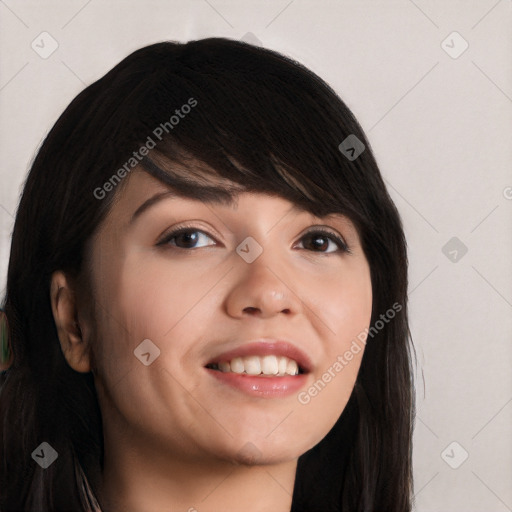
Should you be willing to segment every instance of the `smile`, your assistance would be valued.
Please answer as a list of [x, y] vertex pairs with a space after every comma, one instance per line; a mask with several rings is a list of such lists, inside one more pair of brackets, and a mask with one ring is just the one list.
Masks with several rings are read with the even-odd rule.
[[209, 360], [204, 367], [205, 371], [213, 378], [212, 384], [222, 391], [229, 389], [254, 397], [265, 398], [283, 398], [296, 393], [305, 386], [310, 377], [313, 367], [311, 360], [305, 352], [296, 345], [286, 341], [269, 338], [243, 342], [233, 349], [220, 352]]
[[208, 368], [225, 373], [245, 374], [252, 376], [293, 376], [304, 373], [296, 361], [285, 356], [268, 355], [264, 356], [250, 355], [243, 357], [236, 357], [228, 361], [222, 361], [207, 365]]

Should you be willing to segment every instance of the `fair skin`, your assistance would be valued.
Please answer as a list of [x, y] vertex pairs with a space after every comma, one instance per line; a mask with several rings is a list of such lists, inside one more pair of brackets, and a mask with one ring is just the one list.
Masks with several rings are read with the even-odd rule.
[[[52, 306], [62, 350], [70, 366], [80, 372], [93, 371], [103, 420], [105, 452], [101, 502], [105, 512], [216, 511], [290, 511], [298, 457], [322, 440], [342, 413], [353, 389], [364, 351], [359, 352], [307, 405], [298, 400], [299, 392], [307, 390], [349, 349], [353, 339], [370, 324], [372, 296], [370, 270], [353, 223], [339, 214], [319, 219], [307, 212], [292, 210], [293, 204], [282, 198], [259, 193], [241, 192], [233, 206], [169, 196], [151, 206], [130, 222], [134, 210], [155, 194], [170, 188], [144, 172], [134, 170], [93, 240], [91, 247], [94, 314], [87, 314], [83, 299], [64, 272], [54, 272], [51, 289]], [[312, 365], [300, 389], [285, 396], [253, 396], [213, 378], [205, 366], [214, 356], [258, 338], [285, 338], [307, 355]], [[317, 246], [305, 235], [317, 226], [339, 233], [352, 253], [341, 251], [334, 240], [322, 237]], [[236, 252], [236, 247], [250, 235], [264, 251], [250, 264]], [[146, 367], [133, 352], [147, 338], [161, 351], [158, 357]], [[157, 246], [166, 234], [187, 222], [193, 241], [176, 238]]]

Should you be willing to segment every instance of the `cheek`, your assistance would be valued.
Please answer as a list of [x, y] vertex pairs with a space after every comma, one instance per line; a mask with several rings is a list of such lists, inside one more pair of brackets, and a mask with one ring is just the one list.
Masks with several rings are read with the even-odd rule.
[[348, 261], [345, 269], [337, 274], [323, 280], [323, 283], [318, 283], [310, 295], [312, 304], [323, 323], [325, 330], [325, 351], [331, 355], [344, 350], [353, 338], [357, 336], [369, 326], [372, 312], [372, 287], [369, 267], [366, 260]]
[[[189, 263], [187, 268], [175, 268], [170, 272], [168, 263], [162, 258], [154, 259], [148, 258], [143, 263], [135, 257], [120, 260], [116, 268], [111, 267], [101, 277], [101, 305], [97, 309], [98, 324], [100, 328], [98, 335], [100, 341], [98, 363], [110, 385], [118, 381], [134, 369], [138, 371], [143, 363], [136, 357], [150, 352], [149, 360], [155, 360], [154, 367], [164, 366], [172, 370], [193, 347], [188, 345], [200, 335], [199, 330], [211, 312], [205, 306], [209, 300], [202, 300], [219, 279], [219, 273], [201, 271]], [[108, 308], [102, 304], [109, 304]]]
[[310, 385], [297, 396], [298, 401], [305, 410], [308, 418], [322, 417], [326, 434], [334, 424], [343, 410], [352, 392], [361, 363], [365, 347], [365, 335], [370, 324], [372, 309], [372, 290], [370, 272], [366, 261], [360, 261], [335, 279], [331, 280], [329, 286], [325, 286], [323, 298], [317, 291], [315, 306], [322, 321], [323, 329], [323, 354], [321, 362], [312, 377]]
[[[204, 322], [206, 313], [203, 305], [209, 301], [209, 294], [224, 272], [220, 269], [206, 271], [192, 262], [182, 265], [172, 266], [162, 258], [149, 259], [145, 265], [131, 265], [124, 270], [119, 294], [121, 298], [120, 305], [122, 313], [131, 333], [135, 333], [139, 336], [150, 337], [160, 340], [170, 340], [186, 325], [190, 328], [191, 319], [196, 319], [194, 324], [197, 330], [202, 324], [197, 322], [199, 316]], [[189, 338], [194, 339], [194, 332], [189, 330]]]
[[171, 404], [176, 404], [183, 400], [183, 389], [174, 377], [174, 365], [180, 358], [180, 350], [186, 350], [184, 344], [176, 344], [171, 351], [167, 340], [178, 332], [178, 337], [183, 334], [178, 331], [185, 324], [187, 310], [199, 299], [199, 291], [163, 276], [163, 272], [147, 265], [138, 265], [129, 259], [119, 260], [120, 264], [101, 276], [101, 304], [97, 303], [96, 311], [98, 330], [98, 345], [95, 355], [98, 371], [98, 387], [103, 400], [103, 412], [111, 419], [117, 416], [111, 411], [118, 411], [127, 422], [115, 423], [117, 428], [138, 428], [140, 432], [147, 431], [156, 436], [161, 435], [159, 422], [165, 417], [164, 424], [172, 425]]

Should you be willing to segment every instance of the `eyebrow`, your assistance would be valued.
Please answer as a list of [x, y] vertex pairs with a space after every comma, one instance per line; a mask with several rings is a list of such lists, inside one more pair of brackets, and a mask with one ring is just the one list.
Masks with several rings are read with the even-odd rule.
[[[129, 222], [130, 225], [134, 223], [141, 215], [155, 205], [166, 199], [179, 198], [200, 200], [206, 203], [226, 204], [226, 198], [208, 196], [205, 198], [201, 198], [196, 196], [190, 197], [187, 195], [179, 193], [175, 191], [168, 190], [166, 191], [160, 192], [153, 195], [138, 207], [133, 214]], [[233, 200], [228, 202], [232, 205], [235, 201]]]
[[[207, 203], [212, 204], [226, 205], [232, 207], [237, 203], [237, 193], [231, 194], [225, 189], [212, 186], [203, 187], [193, 184], [185, 185], [185, 190], [168, 190], [156, 193], [139, 206], [132, 215], [128, 225], [131, 225], [145, 212], [153, 206], [165, 199], [179, 198], [197, 200]], [[164, 171], [147, 156], [142, 159], [143, 168], [146, 172], [166, 185], [171, 187], [175, 184], [173, 178]], [[300, 205], [294, 204], [291, 209], [297, 213], [307, 212], [307, 209]]]
[[[185, 184], [169, 175], [146, 155], [141, 162], [143, 170], [156, 179], [169, 187], [175, 187], [175, 189], [158, 192], [148, 199], [137, 208], [129, 221], [129, 225], [133, 224], [142, 214], [156, 204], [165, 199], [176, 198], [181, 198], [201, 201], [205, 203], [216, 204], [226, 204], [232, 207], [236, 202], [236, 193], [233, 195], [225, 189], [213, 186], [202, 186], [192, 183]], [[178, 191], [175, 186], [179, 187]]]

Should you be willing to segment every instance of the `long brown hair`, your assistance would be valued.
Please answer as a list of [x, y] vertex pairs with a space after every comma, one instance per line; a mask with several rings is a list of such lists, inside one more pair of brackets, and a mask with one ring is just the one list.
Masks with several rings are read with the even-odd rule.
[[[277, 194], [320, 216], [335, 212], [347, 215], [356, 225], [371, 272], [373, 295], [372, 324], [395, 303], [401, 306], [395, 317], [369, 339], [351, 398], [333, 429], [319, 444], [299, 458], [292, 504], [292, 511], [411, 511], [412, 487], [411, 450], [414, 407], [410, 334], [408, 325], [406, 244], [400, 217], [387, 191], [366, 135], [346, 105], [323, 80], [295, 61], [273, 51], [222, 38], [211, 38], [186, 43], [160, 42], [135, 51], [71, 101], [46, 138], [31, 167], [19, 205], [13, 233], [4, 306], [7, 315], [13, 359], [0, 394], [0, 509], [4, 512], [19, 510], [94, 510], [94, 489], [101, 475], [103, 455], [101, 416], [92, 375], [74, 372], [63, 358], [51, 309], [49, 285], [52, 272], [60, 269], [87, 282], [87, 245], [120, 192], [132, 153], [152, 139], [156, 144], [152, 154], [185, 167], [191, 159], [204, 163], [204, 173], [214, 172], [248, 190]], [[145, 170], [191, 197], [202, 198], [211, 193], [230, 195], [229, 188], [207, 187], [199, 177], [160, 169], [144, 160]], [[32, 459], [31, 452], [45, 440], [60, 454], [56, 462], [43, 471]], [[364, 151], [355, 159], [347, 157], [338, 147], [351, 134], [364, 144]], [[169, 117], [192, 98], [197, 103], [178, 123]]]

